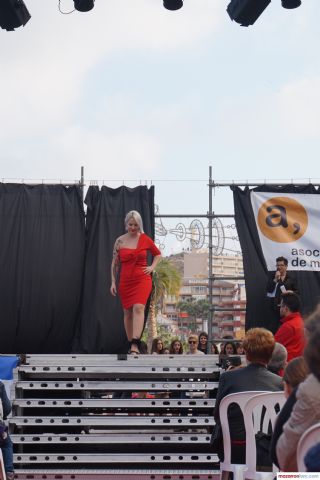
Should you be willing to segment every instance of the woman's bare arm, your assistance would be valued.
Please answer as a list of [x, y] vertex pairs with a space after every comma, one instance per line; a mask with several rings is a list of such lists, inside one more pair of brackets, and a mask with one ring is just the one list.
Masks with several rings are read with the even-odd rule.
[[114, 245], [113, 252], [113, 257], [111, 265], [111, 282], [110, 293], [115, 296], [117, 294], [116, 281], [119, 270], [120, 265], [119, 256], [119, 249], [122, 242], [121, 237], [119, 237], [116, 241]]

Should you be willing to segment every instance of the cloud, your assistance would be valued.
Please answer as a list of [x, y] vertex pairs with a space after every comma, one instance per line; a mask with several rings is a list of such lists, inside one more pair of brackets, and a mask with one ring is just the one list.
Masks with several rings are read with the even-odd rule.
[[[130, 58], [137, 54], [145, 56], [145, 61], [151, 55], [154, 62], [157, 55], [177, 55], [179, 51], [195, 50], [216, 33], [220, 27], [223, 10], [210, 0], [199, 0], [185, 4], [180, 12], [167, 12], [162, 5], [162, 0], [110, 0], [97, 2], [92, 12], [84, 13], [76, 12], [70, 15], [60, 15], [56, 3], [39, 0], [28, 0], [27, 5], [32, 17], [26, 26], [13, 32], [0, 31], [1, 40], [0, 53], [0, 85], [1, 99], [0, 120], [2, 127], [0, 134], [2, 150], [2, 165], [10, 170], [21, 167], [25, 171], [32, 165], [42, 172], [45, 164], [55, 156], [55, 166], [48, 164], [48, 171], [56, 170], [59, 164], [65, 168], [73, 155], [77, 164], [91, 157], [91, 166], [95, 161], [96, 167], [104, 152], [121, 162], [130, 157], [132, 162], [137, 162], [138, 167], [147, 172], [156, 164], [160, 149], [152, 132], [144, 133], [141, 112], [139, 120], [136, 99], [124, 98], [118, 110], [118, 118], [113, 110], [100, 108], [100, 119], [98, 113], [94, 117], [96, 132], [92, 132], [86, 120], [84, 94], [88, 78], [94, 86], [94, 76], [99, 69], [108, 67], [108, 59], [119, 55]], [[73, 9], [73, 1], [63, 0], [60, 4], [65, 11]], [[102, 101], [105, 107], [114, 103], [113, 97], [107, 96]], [[77, 110], [83, 113], [83, 118], [75, 118]], [[10, 165], [10, 160], [17, 161], [19, 165]]]
[[320, 113], [320, 76], [316, 75], [302, 78], [284, 85], [278, 95], [279, 103], [279, 114], [281, 115], [283, 128], [294, 137], [300, 139], [317, 138], [320, 133], [320, 125], [319, 121]]
[[160, 155], [160, 151], [159, 146], [153, 138], [141, 132], [132, 132], [115, 134], [109, 135], [101, 131], [92, 131], [84, 130], [80, 127], [71, 127], [57, 139], [56, 150], [61, 158], [73, 159], [75, 165], [84, 165], [86, 170], [87, 177], [94, 178], [98, 174], [100, 179], [102, 174], [104, 179], [117, 179], [133, 177], [142, 171], [149, 175], [155, 166]]

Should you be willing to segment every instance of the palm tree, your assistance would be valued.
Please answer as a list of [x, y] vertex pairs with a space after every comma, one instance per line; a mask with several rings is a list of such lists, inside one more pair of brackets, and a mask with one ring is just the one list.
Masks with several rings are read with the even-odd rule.
[[190, 326], [193, 330], [195, 332], [197, 328], [197, 318], [201, 318], [203, 320], [208, 318], [208, 314], [210, 309], [210, 303], [205, 299], [196, 300], [192, 299], [188, 299], [190, 300], [181, 301], [177, 303], [177, 308], [182, 312], [186, 312], [191, 319], [191, 323]]
[[181, 285], [182, 280], [179, 272], [173, 264], [167, 259], [162, 259], [157, 266], [153, 275], [153, 288], [150, 305], [148, 321], [148, 344], [150, 344], [153, 338], [157, 337], [157, 328], [156, 315], [158, 311], [163, 305], [164, 299], [166, 295], [178, 295]]

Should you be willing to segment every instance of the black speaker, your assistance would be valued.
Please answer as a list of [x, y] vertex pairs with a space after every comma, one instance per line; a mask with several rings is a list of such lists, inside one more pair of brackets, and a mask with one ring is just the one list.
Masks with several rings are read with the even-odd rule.
[[293, 9], [298, 7], [301, 6], [301, 0], [282, 0], [282, 7], [288, 9]]
[[23, 1], [24, 0], [0, 0], [0, 27], [8, 31], [13, 31], [14, 29], [26, 24], [31, 17]]
[[77, 11], [86, 12], [91, 10], [94, 6], [94, 0], [74, 0], [74, 6]]
[[176, 10], [180, 9], [183, 5], [183, 0], [163, 0], [163, 5], [166, 9], [171, 10]]
[[231, 19], [238, 23], [242, 26], [248, 26], [254, 24], [257, 19], [271, 2], [271, 0], [231, 0], [227, 8], [227, 11]]

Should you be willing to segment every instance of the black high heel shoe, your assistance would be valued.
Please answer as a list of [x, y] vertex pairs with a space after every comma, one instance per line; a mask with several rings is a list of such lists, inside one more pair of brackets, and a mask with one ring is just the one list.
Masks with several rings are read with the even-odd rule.
[[130, 343], [130, 349], [129, 353], [132, 354], [140, 354], [140, 346], [141, 342], [140, 339], [133, 338]]

